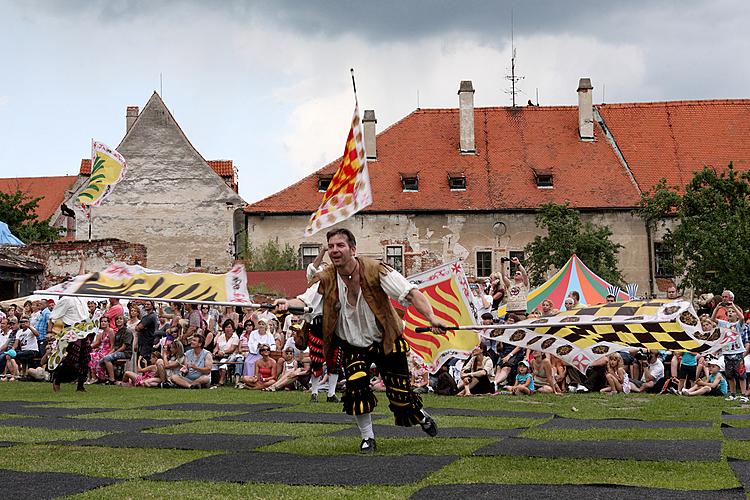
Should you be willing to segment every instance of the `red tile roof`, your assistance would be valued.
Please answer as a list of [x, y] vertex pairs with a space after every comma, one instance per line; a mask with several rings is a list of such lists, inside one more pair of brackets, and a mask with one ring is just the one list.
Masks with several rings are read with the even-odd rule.
[[39, 220], [45, 220], [51, 217], [59, 207], [65, 198], [66, 191], [71, 189], [77, 179], [77, 176], [55, 176], [51, 177], [34, 177], [0, 178], [0, 191], [6, 193], [14, 193], [18, 189], [32, 197], [36, 198], [38, 197], [42, 198], [38, 203], [36, 213]]
[[278, 292], [285, 297], [292, 297], [303, 293], [307, 288], [306, 270], [292, 270], [290, 271], [251, 271], [247, 272], [247, 276], [248, 286], [257, 286], [262, 284], [267, 288]]
[[736, 169], [745, 171], [750, 169], [750, 100], [731, 100], [682, 101], [602, 105], [597, 108], [614, 138], [641, 189], [648, 190], [662, 178], [666, 178], [669, 185], [682, 187], [691, 180], [694, 173], [706, 166], [722, 170], [732, 161]]
[[[232, 160], [207, 160], [207, 162], [218, 175], [222, 177], [231, 177], [232, 183], [236, 179], [234, 178], [235, 174]], [[79, 175], [90, 175], [91, 169], [91, 159], [82, 159], [80, 166]]]
[[[599, 126], [595, 124], [596, 142], [584, 142], [579, 139], [577, 107], [475, 108], [476, 155], [459, 154], [459, 124], [458, 109], [418, 109], [377, 135], [378, 160], [368, 162], [374, 201], [364, 212], [445, 211], [520, 209], [532, 209], [549, 202], [560, 203], [568, 202], [576, 208], [616, 208], [637, 206], [639, 193]], [[323, 196], [316, 187], [319, 175], [333, 174], [341, 160], [337, 159], [320, 170], [276, 194], [247, 206], [245, 210], [250, 213], [309, 213], [317, 208]], [[402, 192], [400, 172], [419, 174], [419, 192]], [[447, 176], [463, 172], [466, 177], [466, 191], [450, 191]], [[552, 189], [537, 188], [535, 172], [552, 173], [554, 185]]]

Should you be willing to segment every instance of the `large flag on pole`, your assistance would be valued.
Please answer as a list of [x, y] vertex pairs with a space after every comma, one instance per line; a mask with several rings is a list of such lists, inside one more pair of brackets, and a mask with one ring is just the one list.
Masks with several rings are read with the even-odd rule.
[[[436, 315], [450, 324], [469, 324], [478, 322], [473, 308], [470, 289], [460, 261], [455, 261], [407, 278], [410, 282], [415, 283], [430, 302]], [[415, 328], [429, 326], [428, 322], [411, 306], [404, 311], [404, 326], [403, 335], [413, 351], [423, 359], [430, 373], [436, 373], [443, 363], [452, 357], [467, 358], [473, 349], [479, 342], [477, 334], [474, 330], [449, 331], [444, 335], [435, 335], [431, 333], [416, 333]], [[402, 306], [394, 305], [403, 310]]]
[[96, 141], [92, 141], [92, 166], [88, 184], [79, 194], [77, 198], [77, 204], [86, 211], [86, 207], [96, 206], [100, 206], [104, 200], [112, 191], [117, 184], [124, 176], [127, 170], [127, 164], [125, 158], [117, 151], [102, 143]]
[[341, 163], [333, 177], [323, 197], [322, 203], [316, 212], [312, 214], [309, 224], [305, 230], [304, 237], [309, 237], [321, 230], [347, 219], [372, 203], [372, 194], [368, 171], [361, 124], [358, 108], [356, 102], [351, 125]]
[[235, 305], [246, 306], [252, 303], [247, 288], [247, 277], [243, 264], [237, 264], [226, 274], [192, 273], [179, 274], [148, 269], [137, 265], [129, 265], [122, 263], [114, 263], [103, 271], [81, 275], [45, 290], [34, 292], [43, 295], [65, 295], [92, 298], [107, 298], [140, 299], [189, 303], [212, 303], [216, 305]]

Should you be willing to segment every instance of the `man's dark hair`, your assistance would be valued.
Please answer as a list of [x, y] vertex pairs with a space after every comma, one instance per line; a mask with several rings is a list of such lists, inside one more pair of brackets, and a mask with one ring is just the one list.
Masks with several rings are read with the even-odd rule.
[[616, 298], [613, 294], [609, 294], [604, 298], [606, 299], [613, 298], [611, 299], [616, 299]]
[[492, 320], [494, 319], [492, 314], [490, 313], [484, 313], [481, 315], [481, 319], [484, 320]]
[[580, 294], [576, 291], [571, 291], [570, 295], [577, 301], [580, 301]]
[[338, 228], [340, 229], [335, 229], [328, 232], [327, 231], [326, 238], [328, 242], [333, 236], [341, 235], [345, 236], [348, 241], [348, 245], [351, 247], [356, 247], [356, 241], [355, 237], [352, 232], [347, 229], [343, 228]]

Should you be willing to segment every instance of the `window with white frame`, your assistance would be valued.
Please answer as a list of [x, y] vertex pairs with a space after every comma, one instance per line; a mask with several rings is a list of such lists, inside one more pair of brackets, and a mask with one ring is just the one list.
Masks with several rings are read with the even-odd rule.
[[320, 245], [303, 245], [300, 247], [301, 267], [302, 269], [306, 269], [308, 265], [314, 261], [318, 254], [320, 249]]

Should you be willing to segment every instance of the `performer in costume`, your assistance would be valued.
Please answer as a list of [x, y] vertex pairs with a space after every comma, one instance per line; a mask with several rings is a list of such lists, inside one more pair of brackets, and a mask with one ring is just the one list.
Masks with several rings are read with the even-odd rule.
[[401, 335], [403, 324], [390, 302], [391, 298], [406, 305], [410, 303], [430, 324], [434, 333], [443, 333], [448, 325], [436, 317], [428, 301], [417, 288], [396, 271], [383, 263], [356, 256], [356, 241], [354, 235], [346, 229], [337, 229], [327, 233], [328, 253], [333, 265], [316, 274], [313, 283], [306, 292], [294, 299], [279, 299], [274, 302], [278, 310], [283, 311], [290, 307], [311, 307], [314, 311], [308, 316], [315, 317], [322, 315], [323, 350], [327, 357], [338, 341], [343, 348], [344, 367], [346, 376], [346, 388], [343, 398], [344, 410], [347, 414], [355, 416], [362, 438], [360, 453], [373, 453], [376, 447], [370, 414], [378, 402], [369, 385], [369, 366], [375, 363], [384, 381], [390, 409], [394, 414], [395, 424], [401, 426], [419, 425], [431, 436], [437, 435], [437, 425], [428, 413], [423, 410], [421, 398], [411, 388], [407, 357], [409, 347]]

